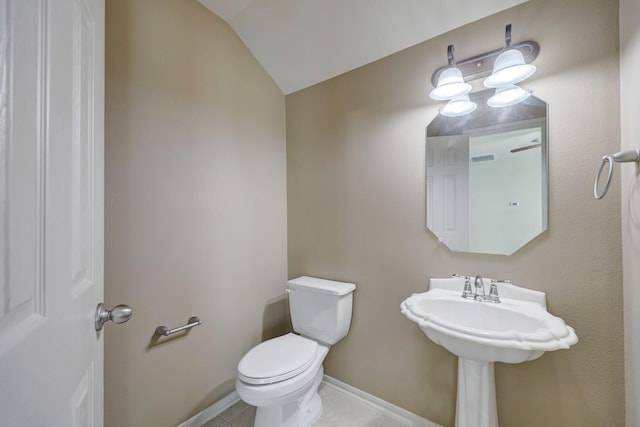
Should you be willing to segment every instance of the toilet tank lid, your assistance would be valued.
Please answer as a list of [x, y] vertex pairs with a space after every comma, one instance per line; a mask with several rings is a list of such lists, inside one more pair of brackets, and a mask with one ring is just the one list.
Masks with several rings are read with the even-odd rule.
[[288, 289], [310, 290], [316, 292], [337, 295], [345, 295], [354, 291], [356, 287], [356, 285], [352, 283], [342, 282], [325, 279], [306, 276], [302, 276], [288, 281]]

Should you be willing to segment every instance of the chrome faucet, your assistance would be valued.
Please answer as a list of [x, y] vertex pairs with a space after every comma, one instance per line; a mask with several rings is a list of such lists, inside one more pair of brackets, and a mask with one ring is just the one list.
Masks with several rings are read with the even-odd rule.
[[470, 281], [470, 277], [466, 276], [461, 276], [457, 274], [454, 274], [454, 277], [458, 277], [466, 279], [465, 280], [464, 289], [462, 295], [462, 297], [468, 299], [472, 299], [474, 298], [474, 294], [472, 291]]
[[498, 282], [511, 284], [510, 283], [512, 282], [508, 280], [498, 280], [500, 281], [495, 280], [491, 280], [491, 284], [489, 294], [486, 299], [487, 302], [496, 303], [500, 303], [500, 299], [498, 294], [497, 285]]
[[[454, 273], [454, 277], [464, 278], [465, 282], [462, 297], [466, 299], [472, 299], [483, 302], [500, 303], [500, 300], [498, 295], [497, 284], [499, 281], [492, 279], [488, 296], [485, 290], [483, 279], [480, 275], [476, 276], [473, 283], [473, 290], [471, 286], [471, 278], [467, 276], [462, 276]], [[499, 282], [512, 283], [509, 281], [501, 281]]]
[[486, 300], [486, 295], [483, 281], [482, 276], [478, 275], [475, 277], [474, 284], [474, 299], [478, 301], [482, 301]]

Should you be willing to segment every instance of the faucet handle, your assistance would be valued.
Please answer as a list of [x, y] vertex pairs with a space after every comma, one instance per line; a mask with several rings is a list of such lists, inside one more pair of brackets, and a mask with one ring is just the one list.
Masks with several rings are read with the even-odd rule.
[[475, 297], [471, 288], [470, 277], [464, 276], [465, 280], [464, 289], [462, 295], [463, 298], [472, 299]]
[[486, 300], [489, 302], [498, 303], [500, 303], [497, 286], [498, 281], [494, 280], [491, 280], [491, 282], [489, 294]]

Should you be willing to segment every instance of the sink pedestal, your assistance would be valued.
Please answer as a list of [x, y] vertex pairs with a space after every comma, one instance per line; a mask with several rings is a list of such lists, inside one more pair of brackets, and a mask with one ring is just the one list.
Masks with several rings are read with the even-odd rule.
[[494, 363], [490, 362], [479, 362], [458, 357], [458, 371], [456, 417], [455, 424], [456, 427], [498, 427], [497, 406], [496, 401], [494, 367]]

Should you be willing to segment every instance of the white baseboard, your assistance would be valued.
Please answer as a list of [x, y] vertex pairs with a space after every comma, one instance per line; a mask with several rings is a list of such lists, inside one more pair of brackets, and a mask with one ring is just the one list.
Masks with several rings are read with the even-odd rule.
[[419, 416], [415, 414], [390, 403], [349, 385], [329, 376], [325, 375], [322, 384], [363, 403], [375, 409], [384, 415], [397, 421], [409, 427], [442, 427], [442, 426]]
[[[397, 421], [409, 427], [443, 427], [417, 415], [392, 404], [324, 374], [322, 385], [329, 387], [378, 411], [384, 415]], [[229, 394], [202, 411], [176, 427], [199, 427], [211, 420], [239, 401], [240, 399], [236, 391]]]
[[241, 401], [235, 389], [233, 392], [227, 395], [202, 411], [179, 425], [176, 427], [199, 427], [211, 420], [239, 401]]

